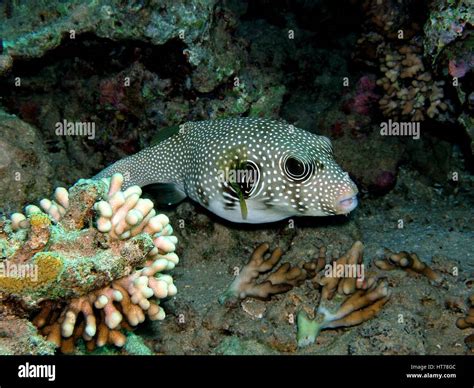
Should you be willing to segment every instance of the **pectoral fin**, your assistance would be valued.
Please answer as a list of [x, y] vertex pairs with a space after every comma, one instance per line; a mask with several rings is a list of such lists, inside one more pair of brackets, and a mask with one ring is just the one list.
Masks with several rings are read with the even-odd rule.
[[234, 189], [237, 194], [240, 206], [242, 218], [244, 220], [246, 220], [248, 215], [248, 210], [244, 195], [239, 185], [235, 183], [231, 183], [232, 188]]
[[155, 183], [150, 185], [149, 185], [144, 188], [145, 193], [146, 193], [153, 197], [153, 199], [157, 206], [167, 206], [174, 205], [184, 200], [187, 196], [180, 186], [176, 184], [172, 183]]

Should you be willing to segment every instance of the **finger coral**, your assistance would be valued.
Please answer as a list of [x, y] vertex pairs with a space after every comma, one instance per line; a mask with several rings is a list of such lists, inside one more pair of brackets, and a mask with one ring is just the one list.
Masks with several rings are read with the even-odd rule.
[[[327, 299], [331, 299], [334, 295], [336, 291], [340, 294], [348, 295], [354, 293], [357, 283], [359, 283], [361, 287], [364, 279], [357, 277], [357, 266], [362, 264], [363, 256], [363, 245], [360, 241], [356, 241], [353, 245], [345, 254], [333, 261], [333, 265], [330, 267], [339, 268], [351, 269], [352, 275], [347, 277], [329, 276], [325, 276], [324, 273], [318, 272], [315, 277], [313, 277], [312, 281], [316, 288], [322, 287], [322, 298]], [[322, 262], [320, 257], [318, 260]]]
[[[337, 272], [323, 273], [316, 274], [312, 281], [314, 285], [321, 287], [321, 295], [319, 304], [314, 313], [314, 319], [310, 318], [304, 310], [300, 310], [297, 316], [297, 336], [298, 346], [303, 347], [314, 343], [319, 333], [322, 329], [354, 326], [369, 320], [377, 314], [388, 300], [390, 296], [388, 284], [385, 280], [373, 277], [365, 278], [353, 276], [338, 276]], [[346, 254], [333, 261], [333, 266], [348, 266], [362, 263], [363, 255], [363, 245], [358, 240]]]
[[[467, 313], [465, 317], [460, 318], [456, 321], [456, 325], [458, 328], [463, 330], [469, 328], [474, 328], [474, 293], [469, 298], [469, 305]], [[474, 334], [471, 334], [465, 338], [465, 342], [468, 347], [471, 351], [474, 351]]]
[[161, 214], [157, 215], [150, 200], [141, 198], [141, 189], [135, 186], [122, 191], [123, 178], [119, 173], [108, 179], [96, 180], [81, 180], [68, 190], [61, 188], [56, 189], [52, 200], [44, 199], [40, 201], [40, 207], [30, 205], [26, 207], [25, 214], [16, 213], [0, 224], [0, 260], [5, 276], [0, 276], [0, 297], [12, 300], [18, 305], [26, 306], [26, 311], [40, 310], [33, 321], [43, 334], [65, 352], [73, 351], [75, 340], [83, 337], [89, 349], [109, 343], [118, 346], [124, 346], [125, 336], [119, 330], [124, 327], [135, 326], [144, 321], [146, 314], [151, 320], [164, 319], [164, 311], [159, 305], [159, 300], [176, 294], [177, 290], [170, 275], [161, 273], [173, 268], [178, 262], [178, 257], [174, 251], [177, 240], [167, 217]]
[[222, 304], [229, 300], [236, 299], [243, 299], [249, 297], [261, 299], [267, 299], [273, 295], [286, 292], [303, 282], [306, 278], [306, 271], [298, 267], [293, 267], [288, 263], [284, 263], [278, 267], [279, 268], [266, 276], [258, 283], [259, 277], [263, 274], [273, 270], [280, 260], [283, 253], [281, 249], [277, 248], [272, 252], [270, 256], [266, 255], [269, 249], [269, 243], [263, 243], [256, 248], [251, 256], [250, 261], [245, 265], [225, 292], [220, 296], [219, 301]]
[[421, 121], [427, 117], [432, 118], [439, 116], [449, 108], [444, 99], [444, 81], [437, 81], [433, 79], [433, 75], [424, 67], [422, 56], [422, 45], [414, 39], [410, 42], [399, 47], [384, 42], [377, 47], [378, 56], [380, 60], [380, 69], [384, 76], [377, 80], [377, 85], [381, 86], [385, 93], [379, 102], [380, 107], [385, 116], [395, 119], [409, 119], [413, 121]]
[[318, 257], [312, 260], [313, 261], [306, 262], [303, 264], [303, 268], [305, 269], [307, 273], [307, 278], [312, 279], [325, 267], [326, 263], [327, 248], [323, 246], [323, 247], [320, 248]]
[[393, 252], [386, 248], [385, 247], [381, 254], [381, 258], [375, 260], [375, 264], [379, 269], [386, 270], [393, 270], [397, 268], [403, 269], [409, 273], [413, 273], [420, 274], [427, 277], [433, 284], [437, 285], [442, 282], [442, 277], [428, 266], [427, 264], [420, 260], [418, 256], [414, 253], [410, 253], [403, 251], [397, 253]]

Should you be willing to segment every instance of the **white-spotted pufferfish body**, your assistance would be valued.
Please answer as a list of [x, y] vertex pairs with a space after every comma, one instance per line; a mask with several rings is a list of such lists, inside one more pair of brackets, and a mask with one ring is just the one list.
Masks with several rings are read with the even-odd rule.
[[334, 160], [331, 143], [328, 138], [316, 135], [282, 122], [256, 118], [227, 119], [186, 123], [170, 136], [156, 145], [116, 162], [98, 174], [96, 178], [108, 177], [115, 173], [123, 173], [125, 180], [124, 186], [160, 184], [162, 197], [157, 199], [170, 204], [178, 202], [188, 196], [217, 215], [232, 222], [255, 223], [271, 222], [294, 216], [324, 216], [350, 213], [357, 205], [357, 187]]

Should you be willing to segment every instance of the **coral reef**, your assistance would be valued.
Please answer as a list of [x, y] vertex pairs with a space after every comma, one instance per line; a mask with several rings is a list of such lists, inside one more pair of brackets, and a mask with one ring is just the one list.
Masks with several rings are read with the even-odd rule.
[[471, 141], [471, 155], [474, 154], [474, 126], [472, 120], [472, 105], [470, 108], [469, 97], [473, 88], [472, 77], [468, 76], [474, 68], [474, 18], [470, 2], [466, 0], [462, 1], [442, 1], [438, 0], [430, 2], [429, 16], [425, 22], [423, 43], [426, 55], [437, 69], [443, 73], [450, 76], [458, 98], [459, 113], [457, 119], [464, 129], [466, 134]]
[[432, 118], [438, 118], [449, 108], [444, 98], [443, 80], [435, 80], [433, 75], [425, 66], [423, 61], [421, 44], [414, 39], [409, 42], [399, 46], [389, 43], [383, 43], [376, 48], [380, 56], [380, 71], [385, 75], [376, 81], [384, 90], [385, 94], [379, 102], [380, 107], [385, 116], [395, 119], [409, 119], [415, 121], [422, 121], [427, 117]]
[[384, 1], [376, 0], [365, 0], [362, 5], [367, 19], [366, 23], [370, 26], [370, 30], [374, 31], [390, 39], [398, 38], [400, 30], [403, 30], [405, 38], [410, 38], [421, 28], [413, 17], [414, 10], [421, 5], [417, 1], [409, 0], [402, 2], [395, 0], [388, 0]]
[[[210, 1], [191, 1], [178, 5], [168, 1], [125, 5], [118, 1], [85, 5], [75, 0], [66, 5], [60, 1], [51, 1], [46, 4], [18, 4], [0, 26], [0, 35], [3, 40], [3, 54], [0, 58], [0, 88], [2, 104], [10, 112], [38, 128], [43, 135], [55, 174], [52, 186], [69, 186], [80, 177], [94, 175], [99, 168], [149, 145], [155, 131], [149, 129], [178, 125], [185, 121], [244, 115], [278, 118], [286, 91], [283, 75], [276, 76], [271, 72], [262, 72], [259, 66], [250, 63], [245, 46], [250, 43], [236, 33], [238, 19], [231, 6]], [[94, 141], [78, 136], [57, 136], [52, 128], [65, 119], [69, 121], [93, 123], [95, 127]], [[38, 63], [38, 72], [21, 74], [21, 86], [15, 86], [15, 72], [7, 72], [6, 68], [21, 68], [26, 61]], [[60, 61], [42, 61], [59, 54], [65, 57]], [[65, 107], [64, 100], [70, 101]]]
[[435, 58], [449, 45], [453, 44], [453, 41], [465, 38], [468, 33], [470, 27], [474, 26], [474, 16], [472, 12], [472, 5], [469, 0], [453, 1], [447, 1], [435, 0], [430, 3], [429, 15], [424, 26], [424, 47], [427, 54]]
[[474, 47], [473, 17], [467, 1], [451, 1], [435, 0], [422, 4], [416, 1], [399, 2], [392, 0], [387, 1], [367, 0], [362, 5], [367, 18], [363, 27], [365, 31], [358, 41], [358, 53], [353, 57], [356, 61], [371, 69], [377, 68], [383, 75], [376, 83], [384, 89], [385, 94], [379, 102], [380, 107], [384, 115], [395, 120], [421, 121], [429, 118], [444, 123], [460, 123], [471, 140], [471, 155], [474, 149], [474, 138], [468, 105], [468, 96], [472, 88], [472, 80], [467, 76], [474, 67], [473, 47]]
[[[141, 189], [135, 185], [122, 192], [123, 175], [117, 174], [108, 179], [98, 180], [82, 180], [68, 190], [61, 188], [56, 189], [53, 200], [44, 199], [39, 202], [42, 209], [34, 205], [27, 206], [24, 214], [15, 212], [8, 221], [2, 221], [1, 230], [2, 264], [6, 272], [0, 279], [0, 295], [8, 299], [8, 303], [20, 306], [28, 311], [42, 308], [33, 321], [49, 339], [65, 352], [72, 352], [75, 340], [82, 337], [90, 348], [111, 343], [117, 346], [124, 346], [125, 336], [117, 329], [122, 326], [135, 326], [144, 321], [146, 313], [151, 320], [164, 319], [164, 311], [159, 305], [159, 300], [177, 294], [172, 277], [161, 272], [173, 269], [179, 258], [174, 252], [177, 241], [167, 217], [161, 214], [157, 215], [150, 200], [141, 198]], [[20, 274], [20, 268], [25, 268], [24, 273]], [[94, 217], [96, 227], [91, 222]]]
[[209, 92], [240, 68], [239, 51], [234, 47], [229, 47], [232, 41], [227, 32], [232, 29], [232, 14], [227, 11], [227, 17], [215, 18], [214, 13], [225, 13], [222, 9], [215, 9], [215, 0], [207, 1], [197, 0], [180, 4], [170, 1], [159, 2], [153, 1], [150, 5], [132, 3], [125, 5], [118, 2], [84, 4], [80, 1], [72, 1], [66, 5], [59, 1], [50, 2], [46, 5], [42, 3], [14, 7], [11, 14], [0, 27], [0, 35], [9, 37], [3, 43], [5, 56], [17, 59], [38, 57], [59, 46], [65, 39], [74, 39], [81, 34], [90, 33], [113, 40], [124, 40], [128, 39], [149, 42], [156, 46], [165, 44], [171, 41], [182, 41], [186, 47], [184, 52], [189, 62], [196, 69], [191, 76], [193, 86], [201, 92]]
[[[354, 326], [364, 322], [375, 316], [382, 308], [390, 297], [390, 293], [387, 281], [376, 277], [356, 278], [354, 269], [353, 276], [338, 276], [333, 273], [327, 275], [321, 272], [316, 275], [312, 281], [315, 286], [321, 288], [321, 294], [319, 303], [312, 320], [302, 308], [297, 314], [297, 336], [298, 346], [303, 347], [314, 343], [319, 333], [322, 329]], [[350, 250], [340, 257], [333, 261], [333, 266], [347, 265], [351, 266], [362, 263], [363, 255], [363, 244], [358, 241], [353, 244]]]
[[420, 274], [428, 278], [431, 283], [438, 285], [442, 283], [443, 279], [439, 274], [430, 268], [427, 264], [420, 260], [416, 253], [410, 253], [403, 251], [396, 253], [386, 248], [377, 255], [379, 256], [374, 263], [380, 269], [389, 271], [399, 268], [413, 274]]
[[[336, 159], [358, 184], [363, 205], [350, 218], [325, 220], [296, 219], [292, 230], [286, 222], [249, 230], [218, 223], [187, 201], [168, 211], [171, 220], [181, 220], [177, 233], [187, 258], [173, 272], [187, 291], [163, 304], [168, 319], [148, 323], [144, 330], [127, 331], [149, 313], [131, 298], [146, 306], [144, 272], [132, 281], [141, 292], [128, 291], [133, 274], [150, 267], [146, 252], [155, 245], [154, 238], [133, 234], [126, 219], [114, 219], [103, 183], [95, 183], [104, 196], [91, 201], [108, 203], [91, 207], [82, 227], [65, 224], [81, 217], [66, 214], [75, 207], [74, 197], [59, 189], [49, 201], [41, 201], [48, 219], [34, 209], [0, 222], [0, 263], [37, 264], [38, 280], [8, 278], [2, 284], [9, 293], [0, 306], [19, 314], [0, 316], [0, 354], [53, 354], [57, 345], [65, 352], [80, 352], [106, 343], [124, 345], [121, 349], [105, 346], [95, 352], [146, 354], [464, 354], [464, 333], [453, 324], [462, 311], [445, 308], [446, 288], [433, 286], [412, 269], [377, 273], [390, 276], [391, 305], [376, 318], [348, 330], [323, 330], [317, 337], [318, 346], [296, 348], [296, 313], [302, 308], [311, 319], [323, 292], [333, 296], [323, 306], [366, 290], [355, 287], [353, 278], [336, 281], [320, 274], [333, 251], [343, 252], [363, 236], [365, 257], [373, 257], [380, 246], [401, 247], [433, 260], [427, 264], [449, 284], [449, 295], [463, 295], [467, 277], [472, 277], [472, 179], [463, 167], [462, 153], [468, 141], [455, 123], [456, 117], [474, 140], [473, 31], [469, 0], [370, 0], [345, 2], [343, 13], [339, 2], [278, 1], [224, 2], [193, 0], [182, 2], [161, 1], [109, 2], [49, 1], [29, 2], [8, 0], [0, 3], [0, 105], [8, 114], [0, 114], [0, 213], [11, 214], [58, 186], [70, 187], [80, 177], [90, 176], [108, 164], [149, 145], [157, 130], [188, 121], [245, 115], [278, 118], [331, 138]], [[215, 302], [237, 274], [233, 266], [248, 264], [247, 247], [255, 241], [269, 241], [286, 253], [267, 271], [239, 283], [227, 299], [240, 302], [220, 306]], [[380, 135], [379, 94], [385, 94], [384, 119], [414, 120], [423, 117], [421, 140]], [[286, 293], [264, 295], [266, 301], [259, 300], [259, 293], [279, 286], [266, 283], [282, 261], [314, 280], [291, 287]], [[54, 126], [64, 120], [96, 124], [95, 138], [55, 135]], [[381, 254], [382, 267], [396, 269], [410, 257], [393, 261]], [[239, 286], [256, 293], [241, 301]], [[41, 333], [55, 342], [48, 342], [25, 317], [34, 317]], [[459, 183], [445, 179], [454, 171], [459, 173]], [[361, 32], [365, 34], [354, 54], [354, 45]], [[316, 257], [312, 262], [300, 263], [301, 258]], [[138, 214], [132, 211], [128, 221], [135, 221]], [[362, 255], [354, 255], [352, 261], [359, 264]], [[453, 265], [459, 269], [459, 275], [452, 275]], [[403, 230], [394, 226], [402, 218]], [[16, 77], [21, 77], [21, 86], [15, 86]], [[149, 203], [141, 202], [144, 214]]]
[[[469, 304], [467, 313], [465, 317], [460, 318], [456, 321], [456, 325], [458, 328], [463, 330], [469, 328], [474, 328], [474, 293], [469, 298]], [[471, 352], [474, 352], [474, 333], [469, 335], [465, 338], [465, 342]]]
[[277, 248], [271, 253], [270, 257], [266, 257], [269, 247], [269, 243], [263, 243], [254, 250], [248, 263], [242, 269], [228, 288], [219, 298], [219, 302], [222, 304], [229, 300], [236, 299], [244, 299], [248, 297], [263, 299], [267, 299], [273, 295], [286, 292], [302, 283], [306, 278], [306, 271], [298, 267], [293, 267], [288, 263], [283, 263], [274, 271], [267, 275], [258, 283], [260, 275], [264, 274], [274, 269], [283, 254], [281, 249]]

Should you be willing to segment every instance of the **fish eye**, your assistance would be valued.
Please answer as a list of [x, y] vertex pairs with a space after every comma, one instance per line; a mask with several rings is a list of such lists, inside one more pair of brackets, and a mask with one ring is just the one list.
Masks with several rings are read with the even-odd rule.
[[311, 163], [309, 164], [302, 161], [297, 158], [290, 156], [285, 160], [284, 165], [284, 170], [287, 176], [292, 180], [298, 182], [302, 182], [308, 179], [312, 174], [314, 170], [314, 165]]

